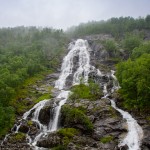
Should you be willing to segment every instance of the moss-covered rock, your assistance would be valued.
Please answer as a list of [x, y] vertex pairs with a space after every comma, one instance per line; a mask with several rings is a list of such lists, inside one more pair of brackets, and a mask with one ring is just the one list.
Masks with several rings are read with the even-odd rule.
[[77, 108], [70, 108], [70, 106], [66, 105], [64, 105], [61, 110], [62, 115], [61, 116], [61, 123], [62, 123], [64, 127], [74, 127], [79, 129], [83, 131], [91, 132], [93, 129], [93, 125], [89, 118], [86, 115], [83, 111]]
[[26, 140], [26, 134], [20, 132], [12, 135], [11, 136], [9, 139], [9, 142], [12, 143], [25, 142]]

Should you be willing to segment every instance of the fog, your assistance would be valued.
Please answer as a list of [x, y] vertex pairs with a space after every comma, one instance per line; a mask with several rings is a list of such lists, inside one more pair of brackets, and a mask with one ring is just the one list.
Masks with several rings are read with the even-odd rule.
[[61, 28], [66, 29], [71, 26], [73, 25], [77, 25], [80, 23], [96, 20], [97, 21], [102, 20], [106, 20], [112, 17], [129, 16], [131, 16], [135, 18], [140, 17], [138, 16], [144, 17], [148, 14], [150, 14], [150, 10], [149, 8], [150, 4], [150, 0], [125, 0], [127, 1], [119, 0], [75, 0], [77, 1], [69, 0], [0, 0], [0, 27], [6, 27], [23, 26], [21, 25], [28, 26], [39, 26], [46, 27]]

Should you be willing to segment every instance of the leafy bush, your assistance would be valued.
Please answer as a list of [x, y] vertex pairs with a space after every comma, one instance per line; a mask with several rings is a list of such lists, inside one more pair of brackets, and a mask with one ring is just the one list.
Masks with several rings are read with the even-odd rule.
[[15, 117], [14, 110], [13, 108], [9, 106], [10, 107], [1, 107], [0, 105], [0, 115], [1, 113], [0, 118], [0, 137], [6, 134], [13, 125], [15, 121]]
[[103, 43], [106, 50], [109, 51], [115, 52], [117, 50], [117, 46], [114, 40], [105, 40], [107, 41], [103, 41], [105, 42]]
[[135, 59], [139, 57], [143, 54], [145, 53], [150, 54], [150, 42], [147, 42], [143, 44], [138, 47], [134, 48], [132, 54], [132, 58]]
[[130, 59], [126, 62], [119, 63], [117, 66], [117, 77], [119, 81], [121, 88], [119, 91], [124, 100], [124, 106], [129, 109], [133, 109], [141, 111], [149, 111], [150, 101], [149, 102], [150, 94], [150, 54], [143, 54], [143, 55], [134, 61], [131, 61]]
[[138, 46], [142, 43], [142, 39], [137, 35], [135, 35], [127, 34], [123, 42], [125, 50], [126, 49], [131, 55], [133, 50], [133, 49], [137, 47], [140, 47]]

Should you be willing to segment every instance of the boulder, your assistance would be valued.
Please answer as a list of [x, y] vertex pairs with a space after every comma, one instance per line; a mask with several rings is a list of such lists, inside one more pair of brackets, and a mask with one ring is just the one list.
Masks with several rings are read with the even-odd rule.
[[52, 132], [54, 133], [51, 133], [46, 137], [41, 138], [37, 143], [38, 148], [39, 147], [50, 148], [57, 147], [57, 146], [62, 144], [61, 138], [59, 136], [56, 132]]
[[52, 100], [47, 102], [46, 102], [45, 106], [40, 110], [39, 117], [38, 118], [41, 123], [45, 125], [48, 125], [50, 121], [50, 118], [54, 117], [53, 116], [54, 104], [54, 100]]
[[19, 132], [26, 133], [29, 131], [29, 128], [27, 124], [22, 124], [19, 129]]
[[128, 146], [126, 145], [119, 147], [118, 150], [128, 150]]

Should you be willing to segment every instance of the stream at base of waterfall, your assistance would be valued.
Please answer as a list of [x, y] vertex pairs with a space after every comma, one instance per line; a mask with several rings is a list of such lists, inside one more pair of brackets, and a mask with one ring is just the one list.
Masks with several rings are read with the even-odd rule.
[[[87, 41], [85, 40], [79, 39], [74, 42], [70, 43], [68, 48], [69, 50], [68, 54], [64, 57], [59, 78], [55, 83], [55, 88], [59, 90], [59, 95], [55, 98], [60, 100], [58, 104], [54, 102], [55, 107], [54, 108], [54, 115], [52, 120], [51, 117], [49, 123], [47, 126], [42, 124], [39, 120], [39, 114], [41, 110], [44, 106], [49, 100], [45, 100], [41, 101], [35, 105], [28, 111], [23, 115], [22, 120], [27, 120], [32, 111], [32, 118], [31, 120], [37, 123], [40, 129], [39, 133], [38, 133], [34, 139], [32, 139], [27, 133], [27, 138], [29, 142], [29, 145], [35, 149], [40, 149], [40, 148], [36, 146], [37, 141], [43, 136], [47, 136], [48, 133], [58, 130], [58, 125], [60, 114], [61, 107], [64, 105], [70, 93], [70, 91], [69, 90], [65, 90], [66, 88], [66, 81], [68, 76], [72, 75], [73, 79], [72, 80], [72, 86], [80, 84], [81, 79], [84, 84], [88, 84], [89, 73], [93, 71], [94, 69], [98, 73], [96, 74], [100, 76], [104, 75], [100, 72], [100, 70], [95, 68], [94, 66], [90, 65], [90, 51], [92, 51], [89, 46]], [[137, 122], [129, 113], [118, 108], [117, 107], [114, 100], [108, 98], [108, 96], [119, 88], [120, 88], [116, 78], [114, 74], [115, 72], [111, 70], [110, 74], [109, 72], [109, 78], [110, 76], [113, 80], [113, 87], [111, 91], [111, 93], [107, 91], [107, 83], [106, 83], [102, 85], [103, 89], [104, 97], [110, 100], [111, 102], [111, 106], [119, 112], [126, 121], [128, 126], [128, 132], [125, 138], [120, 142], [119, 147], [126, 145], [128, 146], [129, 150], [140, 150], [141, 141], [143, 136], [143, 131], [141, 127], [139, 126]], [[73, 66], [74, 68], [74, 64], [73, 60], [77, 55], [78, 59], [79, 57], [77, 67], [74, 72]], [[18, 125], [16, 131], [17, 133], [20, 126], [20, 125]], [[6, 136], [5, 141], [7, 138]]]

